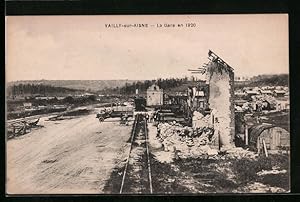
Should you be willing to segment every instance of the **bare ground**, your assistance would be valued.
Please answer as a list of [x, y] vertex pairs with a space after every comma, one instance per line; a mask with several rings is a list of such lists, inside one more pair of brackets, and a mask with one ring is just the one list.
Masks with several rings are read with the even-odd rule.
[[103, 189], [114, 167], [118, 166], [125, 159], [129, 149], [129, 144], [125, 142], [130, 138], [131, 126], [120, 126], [118, 119], [106, 119], [107, 122], [99, 123], [94, 114], [73, 119], [56, 121], [45, 121], [46, 118], [41, 119], [40, 124], [44, 126], [25, 135], [8, 141], [7, 146], [7, 193], [12, 194], [30, 194], [71, 193], [103, 193]]

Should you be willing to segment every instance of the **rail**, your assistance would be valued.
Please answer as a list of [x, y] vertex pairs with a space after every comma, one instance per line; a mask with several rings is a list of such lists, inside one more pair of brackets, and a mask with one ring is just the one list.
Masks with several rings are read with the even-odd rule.
[[124, 171], [123, 175], [122, 180], [120, 191], [120, 195], [122, 193], [125, 179], [126, 174], [128, 167], [129, 160], [131, 151], [133, 147], [133, 141], [135, 134], [137, 122], [137, 117], [134, 121], [133, 128], [131, 136], [131, 144], [130, 148], [126, 162]]
[[[119, 193], [121, 194], [125, 192], [135, 193], [137, 192], [148, 193], [152, 194], [153, 192], [151, 172], [151, 167], [148, 137], [147, 127], [147, 123], [143, 114], [137, 114], [134, 121], [131, 137], [129, 153], [128, 154], [124, 170], [120, 189]], [[125, 186], [129, 190], [135, 190], [133, 191], [124, 191]], [[126, 185], [126, 180], [133, 183], [127, 183]], [[147, 172], [147, 177], [145, 176]], [[147, 167], [147, 171], [145, 170]], [[145, 175], [142, 174], [145, 173]]]

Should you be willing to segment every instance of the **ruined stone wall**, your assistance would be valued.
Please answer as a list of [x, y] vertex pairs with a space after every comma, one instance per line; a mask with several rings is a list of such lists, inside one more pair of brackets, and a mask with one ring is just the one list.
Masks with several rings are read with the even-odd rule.
[[232, 72], [229, 74], [230, 80], [229, 84], [230, 86], [230, 113], [231, 111], [230, 119], [231, 123], [230, 121], [230, 129], [231, 139], [230, 141], [232, 145], [234, 145], [235, 131], [235, 106], [234, 102], [235, 104], [234, 95], [234, 72]]
[[207, 72], [207, 78], [209, 81], [209, 107], [213, 110], [212, 114], [214, 117], [214, 124], [215, 130], [220, 132], [219, 142], [221, 147], [230, 147], [234, 145], [233, 142], [235, 130], [234, 111], [234, 73], [229, 70], [229, 71], [224, 68], [216, 68], [217, 64], [214, 62], [210, 62], [208, 71]]

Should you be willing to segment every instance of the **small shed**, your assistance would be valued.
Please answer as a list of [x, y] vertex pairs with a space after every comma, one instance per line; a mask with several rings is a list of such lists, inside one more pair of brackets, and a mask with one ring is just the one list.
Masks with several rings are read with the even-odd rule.
[[255, 125], [249, 128], [249, 146], [254, 150], [258, 151], [263, 150], [264, 146], [264, 142], [268, 151], [269, 152], [275, 152], [281, 150], [285, 150], [290, 148], [290, 132], [280, 127], [275, 126], [270, 124], [261, 124], [259, 125]]
[[287, 92], [283, 90], [274, 90], [274, 95], [277, 97], [284, 97], [285, 93]]

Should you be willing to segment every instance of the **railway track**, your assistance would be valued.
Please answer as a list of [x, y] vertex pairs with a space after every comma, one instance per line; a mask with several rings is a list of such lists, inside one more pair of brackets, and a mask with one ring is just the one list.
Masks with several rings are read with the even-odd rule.
[[124, 193], [143, 194], [152, 194], [153, 190], [152, 189], [151, 166], [149, 153], [148, 138], [147, 123], [145, 120], [145, 116], [141, 114], [137, 114], [134, 121], [131, 137], [131, 145], [127, 160], [125, 166], [123, 173], [123, 176], [120, 189], [120, 194]]

